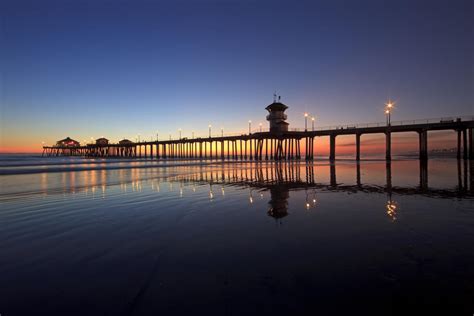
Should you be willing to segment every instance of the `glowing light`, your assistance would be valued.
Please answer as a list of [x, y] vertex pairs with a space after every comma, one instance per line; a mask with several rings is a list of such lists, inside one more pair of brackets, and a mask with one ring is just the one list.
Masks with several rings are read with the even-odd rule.
[[388, 200], [386, 206], [386, 211], [387, 215], [391, 218], [392, 221], [394, 221], [398, 218], [396, 217], [397, 213], [397, 206], [395, 202], [391, 200]]

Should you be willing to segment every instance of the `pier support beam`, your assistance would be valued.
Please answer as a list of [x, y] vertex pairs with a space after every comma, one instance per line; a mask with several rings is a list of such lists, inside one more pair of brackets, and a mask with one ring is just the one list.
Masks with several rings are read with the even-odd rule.
[[463, 129], [463, 159], [468, 159], [468, 146], [467, 133], [467, 129]]
[[360, 161], [360, 142], [361, 134], [356, 134], [356, 160], [359, 161]]
[[428, 163], [427, 159], [423, 159], [421, 160], [420, 161], [420, 165], [419, 169], [420, 171], [420, 187], [423, 191], [424, 190], [428, 188]]
[[473, 137], [473, 128], [469, 128], [468, 130], [469, 140], [469, 158], [470, 160], [474, 160], [474, 151], [473, 146], [474, 142]]
[[330, 184], [332, 187], [336, 187], [337, 186], [336, 171], [336, 167], [335, 163], [331, 163], [330, 166]]
[[391, 161], [391, 133], [392, 132], [388, 131], [386, 133], [386, 159], [387, 161]]
[[419, 156], [420, 160], [424, 160], [428, 159], [428, 138], [427, 131], [425, 130], [421, 131], [419, 131]]
[[331, 161], [333, 161], [335, 160], [335, 156], [336, 140], [336, 135], [332, 134], [331, 136], [330, 134], [330, 157], [329, 157]]
[[461, 159], [461, 150], [462, 136], [462, 132], [461, 130], [457, 130], [457, 159]]

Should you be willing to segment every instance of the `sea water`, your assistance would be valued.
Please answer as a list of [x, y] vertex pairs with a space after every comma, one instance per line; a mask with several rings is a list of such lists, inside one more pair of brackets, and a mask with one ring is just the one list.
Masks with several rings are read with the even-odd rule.
[[447, 310], [453, 314], [471, 314], [474, 309], [474, 180], [472, 163], [450, 159], [433, 159], [425, 163], [415, 159], [397, 158], [388, 164], [382, 160], [361, 161], [341, 160], [331, 163], [325, 160], [280, 162], [87, 159], [62, 157], [44, 158], [34, 155], [0, 155], [0, 315], [175, 315], [179, 314], [230, 315], [373, 314], [382, 315], [419, 313], [432, 314]]

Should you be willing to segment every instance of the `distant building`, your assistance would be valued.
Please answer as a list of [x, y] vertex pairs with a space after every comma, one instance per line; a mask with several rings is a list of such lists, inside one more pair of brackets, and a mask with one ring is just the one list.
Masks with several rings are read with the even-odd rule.
[[80, 145], [80, 143], [78, 141], [74, 140], [69, 137], [66, 138], [61, 140], [60, 140], [56, 142], [56, 146], [65, 147], [79, 147]]
[[121, 145], [126, 145], [133, 144], [133, 142], [127, 139], [122, 139], [124, 140], [120, 140], [119, 143]]
[[286, 122], [287, 116], [284, 112], [288, 107], [284, 103], [274, 101], [274, 102], [266, 107], [266, 109], [269, 113], [266, 118], [270, 124], [270, 133], [278, 133], [287, 132], [289, 123]]
[[101, 137], [102, 138], [98, 138], [96, 141], [96, 145], [100, 146], [104, 146], [108, 145], [109, 141], [108, 139]]

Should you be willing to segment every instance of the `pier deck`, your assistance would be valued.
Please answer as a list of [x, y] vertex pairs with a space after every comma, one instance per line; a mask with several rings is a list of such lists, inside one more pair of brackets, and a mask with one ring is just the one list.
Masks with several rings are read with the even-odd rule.
[[[313, 130], [293, 130], [281, 133], [273, 133], [264, 131], [247, 134], [204, 137], [142, 142], [135, 142], [127, 144], [109, 144], [105, 145], [89, 144], [82, 146], [43, 146], [43, 155], [50, 156], [118, 157], [145, 158], [159, 159], [180, 158], [256, 160], [280, 160], [301, 159], [304, 152], [304, 159], [309, 160], [314, 158], [314, 143], [316, 137], [329, 137], [330, 149], [329, 159], [333, 161], [336, 157], [336, 137], [344, 135], [354, 135], [356, 140], [356, 159], [360, 161], [361, 136], [365, 134], [384, 134], [386, 141], [386, 159], [391, 160], [391, 137], [393, 133], [416, 132], [419, 136], [419, 159], [428, 159], [428, 131], [451, 130], [457, 131], [457, 158], [474, 159], [473, 141], [474, 116], [464, 117], [394, 122], [389, 125], [381, 123], [337, 126]], [[305, 147], [303, 151], [301, 145]]]

